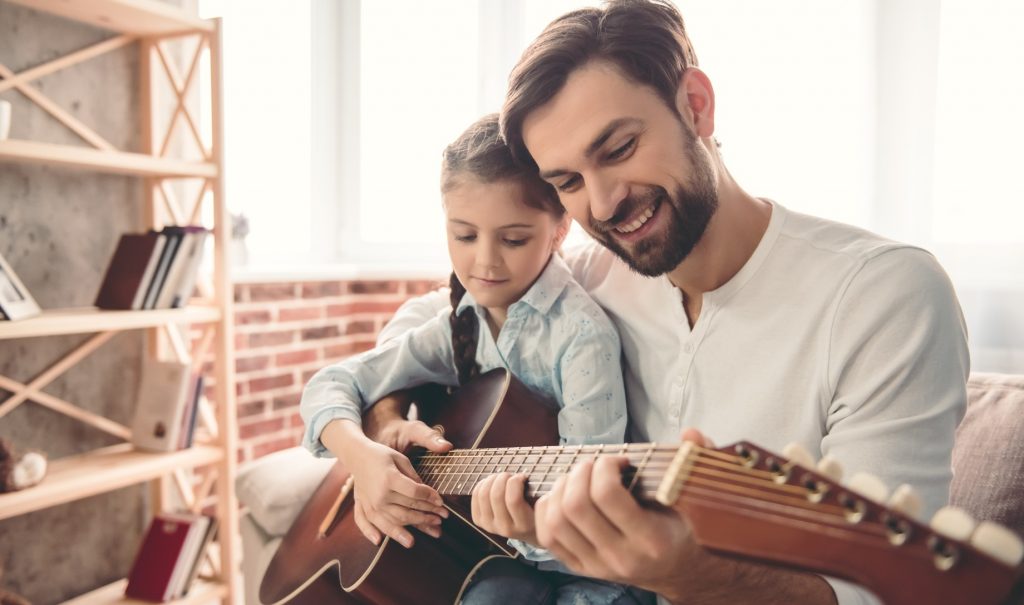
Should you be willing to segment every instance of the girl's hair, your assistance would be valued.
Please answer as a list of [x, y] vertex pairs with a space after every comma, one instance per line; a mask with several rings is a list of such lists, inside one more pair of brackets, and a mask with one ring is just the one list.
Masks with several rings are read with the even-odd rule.
[[[566, 214], [554, 188], [540, 178], [533, 167], [518, 164], [500, 136], [498, 114], [487, 114], [473, 124], [444, 150], [441, 179], [442, 195], [469, 180], [486, 184], [508, 181], [520, 184], [523, 194], [523, 203], [529, 207], [547, 212], [560, 219]], [[459, 383], [463, 384], [479, 374], [480, 368], [476, 361], [477, 340], [479, 329], [476, 314], [469, 310], [457, 316], [456, 309], [467, 290], [452, 271], [450, 281], [452, 311], [450, 317], [454, 357]]]

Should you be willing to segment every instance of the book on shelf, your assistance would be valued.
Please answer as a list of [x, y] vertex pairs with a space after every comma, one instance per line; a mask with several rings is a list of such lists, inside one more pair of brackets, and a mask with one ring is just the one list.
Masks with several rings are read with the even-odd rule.
[[216, 522], [209, 516], [190, 513], [161, 513], [154, 516], [138, 549], [129, 574], [125, 592], [126, 597], [153, 602], [164, 602], [185, 596], [198, 574], [202, 555], [216, 529]]
[[178, 444], [178, 449], [186, 449], [192, 446], [194, 441], [194, 436], [198, 414], [198, 409], [202, 396], [204, 384], [204, 378], [202, 372], [194, 372], [190, 378], [189, 387], [189, 394], [182, 420], [182, 426]]
[[159, 232], [152, 230], [146, 233], [122, 235], [108, 265], [94, 305], [102, 309], [129, 310], [173, 308], [183, 306], [194, 289], [208, 230], [199, 226], [166, 226]]
[[182, 433], [190, 421], [186, 415], [197, 390], [190, 364], [171, 361], [148, 360], [144, 361], [132, 425], [131, 441], [137, 448], [155, 451], [167, 452], [181, 449]]

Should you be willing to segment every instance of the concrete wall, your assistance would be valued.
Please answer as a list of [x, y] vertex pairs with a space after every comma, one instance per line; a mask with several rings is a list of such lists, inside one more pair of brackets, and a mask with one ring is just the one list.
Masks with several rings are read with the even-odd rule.
[[[31, 165], [0, 164], [0, 250], [43, 309], [92, 304], [108, 259], [121, 233], [142, 228], [143, 189], [140, 179]], [[146, 488], [139, 486], [0, 521], [0, 565], [6, 570], [0, 585], [28, 597], [35, 604], [54, 603], [122, 577], [128, 572], [146, 514]], [[120, 149], [136, 150], [139, 146], [137, 46], [133, 45], [33, 82], [38, 89]], [[45, 390], [123, 423], [128, 423], [145, 339], [141, 332], [121, 333]], [[17, 72], [110, 37], [110, 33], [0, 1], [0, 62]], [[20, 449], [35, 448], [45, 452], [53, 459], [116, 442], [114, 438], [28, 401], [0, 419], [0, 436]], [[26, 383], [86, 338], [77, 336], [0, 341], [0, 373]], [[11, 138], [84, 145], [79, 138], [12, 89], [0, 95], [14, 104]], [[0, 390], [0, 401], [8, 395]]]

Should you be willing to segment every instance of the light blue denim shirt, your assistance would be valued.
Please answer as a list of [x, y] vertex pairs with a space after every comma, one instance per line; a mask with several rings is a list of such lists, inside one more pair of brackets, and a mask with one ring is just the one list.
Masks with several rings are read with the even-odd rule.
[[[479, 329], [476, 359], [483, 372], [500, 367], [509, 369], [520, 381], [559, 406], [558, 423], [561, 444], [623, 443], [626, 427], [626, 405], [620, 361], [621, 347], [617, 331], [602, 310], [574, 280], [564, 261], [556, 255], [524, 296], [509, 307], [506, 320], [495, 341], [488, 327], [484, 311], [467, 292], [458, 306], [458, 312], [477, 312]], [[382, 397], [397, 390], [432, 383], [454, 386], [458, 384], [453, 359], [448, 307], [419, 326], [371, 350], [320, 370], [306, 385], [299, 408], [305, 424], [303, 446], [319, 457], [331, 456], [319, 440], [324, 427], [334, 419], [347, 419], [360, 424], [362, 412]], [[529, 558], [536, 560], [551, 559], [541, 551], [513, 541], [514, 545]]]

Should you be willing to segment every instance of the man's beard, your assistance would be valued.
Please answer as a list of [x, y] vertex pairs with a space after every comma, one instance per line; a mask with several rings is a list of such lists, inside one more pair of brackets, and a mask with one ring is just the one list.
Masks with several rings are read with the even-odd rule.
[[[646, 276], [660, 276], [673, 270], [687, 257], [700, 240], [718, 206], [718, 198], [711, 167], [707, 159], [696, 147], [696, 138], [690, 138], [687, 151], [693, 171], [692, 183], [688, 187], [678, 186], [671, 197], [664, 188], [656, 186], [646, 188], [640, 195], [627, 197], [619, 205], [615, 215], [609, 221], [596, 221], [591, 217], [588, 231], [603, 245], [622, 259], [634, 271]], [[623, 220], [636, 213], [638, 209], [645, 208], [656, 203], [666, 205], [668, 224], [661, 233], [651, 234], [628, 249], [620, 243], [612, 232]]]

